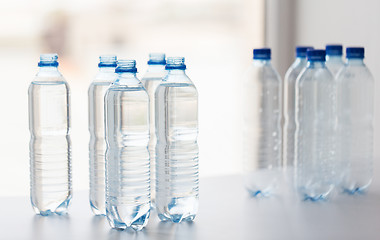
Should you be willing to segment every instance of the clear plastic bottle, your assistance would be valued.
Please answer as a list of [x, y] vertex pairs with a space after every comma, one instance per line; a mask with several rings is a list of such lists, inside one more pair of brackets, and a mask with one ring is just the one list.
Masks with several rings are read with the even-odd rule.
[[307, 68], [302, 71], [296, 81], [296, 143], [295, 147], [296, 157], [295, 181], [297, 189], [304, 200], [319, 201], [327, 198], [334, 188], [336, 184], [335, 174], [336, 168], [336, 135], [337, 131], [336, 108], [336, 90], [334, 78], [329, 70], [325, 67], [325, 50], [307, 50], [308, 63]]
[[55, 213], [61, 215], [67, 213], [67, 209], [72, 196], [71, 163], [70, 119], [70, 92], [68, 84], [58, 70], [57, 54], [42, 54], [38, 65], [40, 69], [35, 78], [30, 85], [29, 90], [29, 129], [31, 134], [30, 145], [30, 161], [31, 201], [33, 208], [37, 214], [48, 215]]
[[336, 77], [340, 70], [343, 68], [344, 64], [342, 57], [343, 49], [342, 45], [326, 45], [326, 65], [329, 70], [330, 70], [334, 77]]
[[149, 148], [150, 156], [151, 190], [151, 197], [152, 207], [155, 207], [155, 185], [156, 179], [155, 175], [156, 159], [156, 151], [155, 151], [157, 139], [156, 137], [155, 122], [155, 93], [157, 88], [167, 73], [165, 69], [166, 62], [165, 58], [165, 54], [161, 53], [149, 53], [148, 69], [144, 76], [141, 80], [145, 88], [148, 93], [150, 100], [150, 137]]
[[261, 49], [254, 49], [253, 54], [253, 61], [244, 78], [244, 97], [245, 109], [243, 117], [244, 121], [243, 128], [244, 145], [245, 179], [245, 184], [248, 191], [252, 196], [268, 196], [274, 192], [281, 173], [282, 165], [281, 157], [282, 145], [282, 131], [281, 127], [282, 109], [282, 84], [280, 76], [271, 64], [271, 51], [268, 47]]
[[296, 79], [299, 75], [301, 71], [305, 68], [307, 64], [307, 60], [306, 53], [308, 49], [313, 49], [313, 47], [307, 46], [297, 46], [296, 49], [296, 59], [287, 71], [284, 80], [284, 117], [283, 140], [283, 165], [290, 173], [294, 167], [295, 159], [294, 160], [295, 128], [296, 130], [295, 121], [295, 109], [296, 105], [295, 100], [295, 85]]
[[351, 194], [359, 193], [365, 191], [371, 183], [372, 179], [373, 164], [374, 136], [374, 80], [369, 70], [363, 62], [364, 56], [364, 48], [358, 47], [350, 47], [346, 49], [347, 61], [344, 68], [339, 74], [337, 78], [337, 88], [338, 116], [340, 143], [340, 160], [345, 174], [342, 186], [345, 192]]
[[89, 106], [89, 129], [90, 135], [89, 152], [90, 194], [89, 198], [92, 211], [95, 215], [106, 215], [105, 204], [105, 149], [106, 151], [104, 120], [104, 98], [106, 90], [115, 79], [116, 57], [115, 55], [101, 55], [99, 65], [98, 63], [99, 70], [90, 86], [88, 90]]
[[149, 141], [149, 98], [145, 89], [142, 84], [136, 76], [136, 62], [133, 60], [120, 60], [115, 71], [118, 75], [117, 80], [107, 89], [105, 97], [105, 117], [106, 139], [107, 148], [106, 151], [106, 214], [109, 222], [112, 228], [121, 229], [132, 228], [136, 230], [140, 230], [147, 224], [150, 213], [150, 163], [148, 147]]
[[185, 73], [186, 66], [182, 57], [173, 57], [167, 59], [166, 71], [168, 69], [168, 74], [157, 88], [155, 95], [156, 105], [156, 120], [157, 144], [156, 149], [157, 157], [156, 174], [157, 180], [156, 193], [156, 209], [160, 220], [165, 221], [179, 222], [184, 221], [192, 221], [195, 217], [198, 210], [199, 175], [198, 170], [198, 146], [197, 142], [198, 130], [198, 95], [197, 90], [192, 82]]

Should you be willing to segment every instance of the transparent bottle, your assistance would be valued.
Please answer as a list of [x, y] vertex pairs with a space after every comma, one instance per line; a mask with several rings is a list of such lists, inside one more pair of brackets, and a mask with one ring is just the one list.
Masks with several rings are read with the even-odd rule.
[[29, 89], [29, 128], [31, 136], [30, 143], [30, 179], [31, 201], [33, 208], [37, 214], [48, 215], [55, 213], [61, 215], [67, 213], [68, 206], [72, 196], [71, 163], [70, 119], [70, 92], [68, 84], [58, 70], [57, 54], [42, 54], [38, 65], [40, 68], [35, 78], [31, 83]]
[[297, 189], [303, 200], [319, 201], [327, 198], [334, 188], [336, 184], [336, 135], [337, 131], [336, 108], [336, 90], [334, 78], [329, 70], [325, 67], [325, 50], [307, 50], [308, 63], [307, 68], [303, 70], [296, 81], [296, 142], [295, 146], [296, 158], [295, 181]]
[[106, 151], [104, 120], [104, 98], [106, 90], [115, 79], [116, 57], [115, 55], [101, 55], [99, 65], [98, 63], [99, 70], [90, 86], [88, 90], [89, 106], [89, 129], [90, 135], [89, 152], [90, 194], [89, 198], [92, 211], [95, 215], [106, 215], [105, 204], [105, 149]]
[[364, 56], [364, 48], [358, 47], [350, 47], [346, 49], [347, 61], [343, 69], [339, 74], [337, 78], [337, 89], [338, 115], [340, 143], [340, 160], [342, 164], [342, 171], [344, 168], [344, 178], [342, 185], [344, 192], [351, 194], [359, 193], [365, 191], [371, 183], [372, 179], [373, 163], [374, 137], [374, 80], [369, 70], [363, 62]]
[[155, 95], [156, 107], [156, 125], [157, 143], [156, 150], [157, 156], [156, 175], [157, 179], [156, 192], [156, 209], [160, 220], [165, 221], [179, 222], [184, 221], [192, 221], [198, 212], [199, 186], [198, 157], [198, 146], [197, 142], [198, 130], [198, 95], [196, 87], [185, 73], [186, 66], [182, 57], [173, 57], [167, 59], [166, 71], [168, 69], [168, 74], [157, 88]]
[[261, 49], [254, 49], [253, 54], [253, 61], [244, 78], [244, 97], [245, 109], [243, 117], [244, 121], [243, 126], [243, 149], [245, 168], [245, 184], [248, 191], [252, 196], [268, 196], [274, 193], [282, 168], [281, 154], [282, 144], [282, 131], [281, 127], [282, 109], [282, 84], [280, 76], [271, 64], [271, 51], [268, 47]]
[[105, 96], [106, 162], [106, 214], [109, 222], [112, 228], [121, 229], [132, 228], [136, 230], [140, 230], [147, 224], [150, 213], [150, 163], [148, 147], [149, 141], [149, 98], [147, 93], [141, 82], [136, 76], [136, 62], [133, 60], [119, 60], [115, 71], [118, 75], [116, 80], [107, 90]]
[[295, 85], [296, 79], [299, 75], [301, 71], [305, 68], [307, 64], [307, 60], [306, 53], [308, 49], [313, 49], [313, 47], [303, 46], [297, 46], [296, 49], [296, 59], [287, 71], [284, 80], [284, 117], [283, 140], [283, 164], [286, 169], [290, 172], [294, 169], [294, 165], [295, 161], [294, 157], [295, 131], [296, 128], [295, 123], [295, 109], [296, 105], [295, 100]]
[[166, 62], [165, 58], [165, 54], [161, 53], [149, 53], [148, 69], [147, 71], [141, 80], [145, 88], [148, 93], [150, 100], [150, 140], [149, 144], [150, 160], [150, 170], [151, 178], [150, 176], [151, 190], [151, 197], [152, 207], [155, 207], [155, 185], [156, 179], [155, 175], [156, 159], [156, 152], [155, 150], [157, 141], [155, 127], [155, 92], [160, 83], [167, 73], [165, 69]]
[[336, 77], [340, 70], [343, 68], [344, 64], [342, 57], [343, 49], [342, 45], [326, 45], [326, 65], [329, 70], [330, 70], [334, 77]]

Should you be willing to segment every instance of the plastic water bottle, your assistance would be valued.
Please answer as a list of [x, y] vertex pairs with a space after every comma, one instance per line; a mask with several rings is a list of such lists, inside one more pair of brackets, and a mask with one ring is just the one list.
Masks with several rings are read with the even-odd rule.
[[115, 71], [118, 75], [117, 79], [109, 88], [106, 92], [105, 99], [105, 104], [106, 150], [106, 214], [109, 222], [112, 228], [121, 229], [132, 228], [136, 230], [140, 230], [147, 224], [150, 213], [150, 164], [148, 147], [149, 141], [149, 98], [145, 89], [142, 84], [136, 76], [136, 62], [133, 60], [120, 60]]
[[344, 64], [342, 57], [343, 48], [342, 45], [326, 45], [326, 65], [329, 70], [330, 70], [334, 77], [336, 77], [339, 71], [343, 68]]
[[247, 189], [252, 196], [267, 196], [273, 193], [275, 189], [280, 176], [282, 163], [281, 159], [282, 143], [282, 131], [281, 127], [282, 109], [282, 84], [280, 76], [271, 64], [271, 50], [267, 48], [253, 50], [253, 62], [247, 72], [243, 83], [245, 91], [244, 96], [245, 109], [243, 117], [244, 121], [243, 128], [244, 145], [245, 179], [245, 184]]
[[307, 60], [306, 53], [308, 49], [313, 49], [313, 47], [302, 46], [298, 46], [296, 49], [296, 59], [287, 71], [284, 80], [284, 112], [283, 145], [283, 163], [285, 168], [290, 172], [293, 170], [295, 161], [294, 157], [295, 131], [296, 128], [295, 123], [295, 109], [296, 105], [295, 100], [295, 87], [296, 79], [299, 75], [301, 71], [305, 68], [307, 64]]
[[168, 74], [157, 88], [155, 95], [156, 107], [156, 120], [157, 144], [156, 148], [157, 158], [157, 164], [156, 209], [160, 220], [165, 221], [171, 220], [172, 222], [191, 221], [195, 218], [198, 208], [199, 177], [198, 174], [198, 146], [197, 142], [198, 128], [198, 93], [193, 83], [185, 73], [186, 66], [183, 57], [172, 57], [167, 59], [166, 71], [168, 69]]
[[347, 61], [343, 69], [339, 74], [337, 78], [338, 116], [340, 143], [340, 161], [342, 162], [345, 175], [342, 185], [344, 191], [350, 194], [359, 193], [367, 189], [372, 180], [373, 163], [374, 133], [374, 80], [369, 70], [363, 62], [364, 56], [364, 48], [358, 47], [350, 47], [346, 49]]
[[40, 68], [35, 78], [31, 83], [29, 89], [29, 129], [31, 134], [30, 145], [30, 159], [31, 201], [33, 208], [37, 214], [48, 215], [55, 213], [61, 215], [67, 213], [67, 209], [72, 196], [71, 169], [71, 155], [70, 126], [70, 92], [68, 84], [58, 70], [57, 54], [42, 54], [38, 65]]
[[307, 50], [308, 63], [307, 68], [302, 71], [296, 82], [296, 143], [295, 147], [296, 157], [295, 181], [297, 189], [304, 200], [319, 201], [327, 198], [334, 188], [336, 184], [336, 130], [337, 126], [336, 113], [336, 90], [334, 78], [330, 71], [325, 67], [325, 50]]
[[90, 163], [89, 161], [90, 181], [90, 203], [93, 213], [97, 215], [105, 215], [106, 212], [105, 207], [105, 149], [106, 151], [104, 120], [104, 95], [110, 84], [115, 80], [116, 56], [112, 55], [100, 55], [99, 71], [96, 75], [88, 90], [89, 104], [89, 130], [90, 134], [89, 153]]
[[155, 92], [158, 86], [167, 73], [165, 69], [166, 62], [165, 58], [165, 54], [161, 53], [149, 53], [148, 69], [144, 76], [141, 80], [145, 88], [148, 93], [150, 100], [150, 140], [149, 144], [150, 160], [150, 172], [151, 194], [151, 198], [152, 206], [155, 207], [155, 185], [156, 179], [155, 175], [156, 159], [156, 141], [157, 143], [155, 124]]

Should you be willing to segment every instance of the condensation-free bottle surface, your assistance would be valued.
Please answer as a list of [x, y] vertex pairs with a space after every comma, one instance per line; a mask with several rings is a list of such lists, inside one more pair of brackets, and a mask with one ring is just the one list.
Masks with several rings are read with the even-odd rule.
[[156, 127], [157, 141], [156, 152], [157, 156], [156, 169], [157, 176], [156, 193], [156, 209], [160, 220], [165, 221], [179, 222], [184, 221], [192, 221], [196, 216], [198, 209], [199, 193], [198, 146], [197, 142], [198, 130], [198, 96], [197, 89], [185, 73], [186, 67], [184, 63], [184, 58], [168, 58], [166, 68], [169, 72], [162, 82], [157, 88], [155, 95], [156, 101]]
[[351, 194], [359, 193], [365, 191], [372, 182], [374, 139], [374, 80], [369, 70], [363, 62], [364, 56], [364, 48], [358, 48], [347, 48], [346, 52], [347, 60], [344, 68], [339, 74], [337, 78], [337, 84], [338, 116], [340, 143], [339, 149], [341, 165], [340, 171], [344, 173], [343, 181], [341, 186], [344, 192]]
[[336, 135], [337, 131], [336, 108], [336, 90], [334, 78], [329, 70], [325, 66], [325, 50], [308, 50], [308, 65], [296, 80], [296, 158], [295, 183], [298, 191], [304, 200], [319, 201], [327, 198], [333, 190], [337, 183], [336, 175], [337, 165], [336, 152], [337, 140]]
[[270, 49], [265, 48], [263, 49], [254, 49], [254, 59], [244, 78], [244, 105], [245, 110], [243, 116], [243, 137], [244, 171], [245, 185], [251, 196], [267, 196], [274, 193], [282, 167], [281, 155], [282, 147], [282, 131], [281, 127], [282, 109], [282, 83], [279, 75], [271, 64], [271, 53]]
[[45, 215], [49, 215], [53, 213], [60, 214], [66, 214], [68, 206], [72, 196], [71, 171], [71, 155], [70, 126], [70, 93], [68, 84], [58, 70], [57, 54], [44, 54], [40, 56], [39, 65], [40, 69], [36, 77], [29, 86], [29, 129], [31, 134], [30, 145], [30, 187], [31, 201], [33, 208], [37, 214]]
[[165, 69], [166, 62], [165, 58], [165, 54], [161, 53], [149, 53], [148, 69], [141, 81], [143, 84], [149, 96], [150, 102], [150, 139], [149, 143], [150, 163], [150, 170], [151, 178], [150, 176], [151, 192], [151, 198], [152, 206], [155, 207], [155, 200], [156, 192], [155, 194], [156, 172], [155, 170], [156, 166], [156, 144], [157, 140], [155, 126], [155, 93], [157, 88], [167, 73]]
[[295, 120], [295, 109], [296, 105], [295, 98], [295, 93], [296, 91], [295, 86], [296, 80], [302, 70], [306, 67], [307, 63], [306, 52], [309, 49], [313, 49], [312, 47], [300, 46], [296, 48], [296, 58], [295, 60], [286, 73], [284, 80], [284, 114], [283, 143], [283, 164], [291, 173], [293, 169], [295, 162], [294, 156], [295, 132], [296, 127]]
[[106, 215], [105, 204], [105, 149], [106, 151], [104, 120], [104, 98], [106, 90], [115, 79], [116, 56], [112, 55], [100, 55], [99, 71], [96, 75], [88, 90], [89, 110], [89, 130], [90, 134], [89, 153], [90, 193], [89, 197], [90, 199], [90, 204], [92, 211], [95, 215]]
[[106, 212], [107, 218], [112, 228], [121, 229], [132, 228], [136, 230], [140, 230], [147, 224], [150, 213], [151, 204], [150, 199], [150, 163], [148, 147], [149, 141], [149, 98], [147, 93], [141, 82], [136, 77], [136, 64], [134, 60], [120, 60], [115, 71], [118, 75], [117, 79], [109, 88], [106, 92], [105, 101], [106, 152]]

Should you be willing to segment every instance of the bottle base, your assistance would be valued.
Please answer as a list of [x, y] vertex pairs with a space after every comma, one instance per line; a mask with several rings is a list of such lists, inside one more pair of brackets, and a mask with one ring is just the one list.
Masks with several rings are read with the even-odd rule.
[[[111, 228], [119, 230], [124, 230], [130, 228], [136, 230], [134, 231], [139, 231], [141, 230], [147, 225], [150, 214], [150, 204], [149, 202], [148, 210], [144, 213], [138, 212], [138, 211], [132, 214], [124, 214], [124, 216], [120, 216], [120, 214], [124, 210], [116, 207], [111, 207], [112, 210], [107, 209], [107, 213], [106, 215]], [[146, 209], [145, 207], [141, 207], [140, 209]]]
[[99, 207], [95, 207], [97, 206], [90, 200], [90, 206], [92, 211], [94, 215], [99, 216], [105, 216], [106, 214], [105, 209], [100, 209]]
[[68, 214], [68, 208], [70, 203], [71, 197], [62, 202], [58, 207], [57, 207], [54, 209], [50, 209], [42, 210], [40, 209], [32, 203], [32, 206], [34, 210], [37, 215], [46, 216], [52, 215], [55, 214], [60, 215], [64, 215]]
[[170, 221], [175, 223], [179, 223], [185, 221], [189, 221], [189, 222], [194, 220], [197, 212], [198, 206], [198, 198], [196, 197], [185, 197], [181, 198], [172, 198], [170, 202], [167, 206], [161, 207], [159, 208], [157, 207], [158, 216], [161, 221]]

